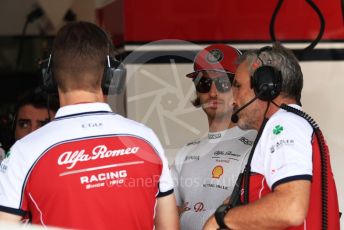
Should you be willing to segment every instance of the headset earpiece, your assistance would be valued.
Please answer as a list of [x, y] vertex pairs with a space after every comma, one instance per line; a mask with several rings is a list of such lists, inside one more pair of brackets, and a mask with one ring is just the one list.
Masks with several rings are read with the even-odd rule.
[[278, 70], [274, 67], [269, 65], [265, 65], [259, 56], [261, 52], [267, 50], [272, 47], [263, 47], [263, 48], [259, 50], [257, 54], [258, 58], [262, 63], [262, 65], [256, 69], [252, 77], [251, 78], [251, 88], [253, 88], [255, 93], [258, 97], [260, 100], [267, 101], [271, 101], [277, 97], [280, 94], [282, 85], [282, 76], [281, 71]]
[[[102, 90], [104, 94], [120, 94], [125, 87], [126, 79], [126, 69], [122, 63], [116, 59], [110, 56], [110, 48], [109, 49], [108, 54], [106, 58], [105, 63], [104, 71], [102, 81]], [[53, 58], [51, 53], [48, 59], [43, 60], [39, 63], [42, 75], [43, 88], [49, 93], [57, 93], [57, 85], [55, 79], [53, 75]], [[108, 44], [108, 48], [113, 46], [107, 35], [102, 29], [98, 28], [101, 33], [106, 37]]]
[[41, 71], [42, 77], [43, 89], [48, 93], [57, 93], [57, 85], [55, 80], [53, 76], [52, 69], [53, 64], [52, 61], [52, 54], [50, 54], [48, 58], [39, 62], [39, 64]]
[[104, 94], [118, 94], [122, 93], [123, 89], [125, 88], [126, 76], [126, 70], [124, 66], [121, 62], [116, 59], [111, 57], [108, 55], [106, 60], [104, 72], [102, 82], [102, 89]]

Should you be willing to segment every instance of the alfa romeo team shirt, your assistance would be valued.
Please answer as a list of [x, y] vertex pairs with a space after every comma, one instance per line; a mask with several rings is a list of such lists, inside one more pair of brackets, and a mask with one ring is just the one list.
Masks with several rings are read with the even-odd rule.
[[163, 150], [158, 139], [152, 130], [143, 125], [113, 113], [108, 105], [103, 103], [86, 103], [62, 107], [58, 110], [55, 120], [18, 141], [10, 150], [9, 156], [5, 158], [0, 167], [0, 211], [31, 217], [32, 223], [37, 224], [77, 229], [153, 229], [155, 209], [157, 197], [171, 194], [173, 190], [173, 185], [168, 166]]
[[256, 135], [256, 130], [244, 131], [237, 127], [218, 132], [208, 133], [207, 137], [202, 138], [191, 142], [185, 145], [177, 154], [174, 165], [172, 168], [172, 175], [176, 185], [175, 192], [178, 206], [185, 208], [180, 218], [181, 230], [198, 230], [202, 229], [205, 222], [215, 211], [217, 207], [223, 203], [231, 194], [238, 176], [245, 166], [248, 156]]
[[[290, 112], [281, 109], [268, 120], [254, 153], [251, 165], [251, 170], [249, 198], [250, 202], [257, 200], [274, 190], [275, 187], [281, 184], [297, 180], [311, 180], [311, 186], [310, 205], [309, 205], [307, 217], [301, 226], [290, 228], [287, 230], [292, 230], [321, 229], [322, 223], [322, 206], [321, 169], [321, 159], [318, 141], [309, 123], [303, 118]], [[323, 156], [327, 159], [325, 164], [327, 169], [325, 176], [327, 179], [327, 191], [328, 195], [326, 200], [328, 221], [327, 229], [335, 230], [339, 230], [339, 215], [337, 193], [331, 167], [327, 145]], [[301, 110], [301, 106], [291, 105], [297, 109]]]

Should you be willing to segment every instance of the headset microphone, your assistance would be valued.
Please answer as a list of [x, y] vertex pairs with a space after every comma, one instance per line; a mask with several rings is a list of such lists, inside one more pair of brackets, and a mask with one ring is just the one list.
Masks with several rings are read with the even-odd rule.
[[247, 103], [234, 112], [231, 117], [231, 121], [234, 123], [237, 123], [239, 119], [238, 114], [249, 105], [255, 101], [257, 98], [258, 100], [259, 95], [256, 96]]
[[258, 99], [265, 100], [260, 97], [265, 94], [269, 89], [269, 85], [265, 83], [261, 85], [259, 90], [255, 97], [252, 99], [247, 103], [234, 112], [231, 117], [231, 121], [234, 123], [237, 123], [239, 119], [238, 114], [244, 109], [251, 104], [257, 99], [260, 98]]

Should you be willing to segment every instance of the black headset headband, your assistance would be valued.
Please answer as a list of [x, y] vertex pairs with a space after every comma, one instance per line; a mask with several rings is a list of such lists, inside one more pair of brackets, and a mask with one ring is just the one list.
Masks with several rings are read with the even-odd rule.
[[[108, 53], [106, 57], [103, 76], [102, 81], [102, 89], [104, 94], [120, 94], [123, 90], [125, 86], [126, 78], [126, 70], [123, 64], [114, 57], [111, 56], [111, 52], [113, 48], [112, 42], [111, 41], [104, 30], [98, 27], [96, 27], [99, 32], [103, 34], [107, 41], [108, 49]], [[49, 56], [49, 58], [44, 60], [39, 63], [41, 69], [43, 86], [46, 91], [50, 93], [57, 93], [57, 85], [53, 75], [53, 57], [52, 52]]]
[[261, 66], [256, 69], [251, 77], [251, 88], [253, 88], [255, 93], [260, 100], [267, 101], [271, 101], [277, 97], [280, 94], [282, 85], [282, 76], [281, 71], [269, 64], [265, 64], [260, 56], [262, 52], [270, 52], [274, 49], [269, 46], [265, 46], [257, 51], [257, 59], [261, 62]]

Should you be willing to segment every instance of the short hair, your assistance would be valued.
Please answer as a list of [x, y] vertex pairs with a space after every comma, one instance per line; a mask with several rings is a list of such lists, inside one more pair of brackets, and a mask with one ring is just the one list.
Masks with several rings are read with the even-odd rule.
[[192, 100], [191, 101], [192, 105], [197, 108], [199, 108], [201, 106], [201, 102], [199, 97], [197, 94], [196, 97]]
[[15, 140], [15, 129], [17, 121], [19, 110], [23, 107], [27, 105], [31, 105], [37, 109], [47, 109], [47, 115], [49, 110], [56, 112], [60, 106], [59, 105], [59, 101], [57, 95], [50, 95], [45, 92], [41, 87], [37, 87], [39, 88], [29, 90], [18, 96], [18, 101], [14, 108], [12, 120], [7, 127], [4, 127], [4, 131], [0, 137], [3, 147], [7, 151], [14, 144]]
[[52, 55], [52, 70], [59, 89], [65, 92], [73, 90], [84, 90], [94, 92], [101, 88], [101, 83], [104, 70], [105, 62], [107, 56], [112, 50], [111, 42], [106, 32], [94, 24], [87, 22], [80, 21], [78, 22], [71, 22], [62, 27], [58, 32], [54, 41]]
[[259, 50], [250, 50], [244, 53], [238, 60], [239, 64], [247, 60], [249, 67], [249, 71], [252, 77], [254, 73], [255, 69], [253, 64], [256, 63], [272, 66], [281, 71], [282, 77], [282, 85], [280, 94], [282, 97], [295, 99], [298, 104], [301, 105], [301, 94], [303, 86], [303, 76], [299, 62], [295, 55], [288, 49], [284, 47], [278, 43], [274, 43], [272, 47], [268, 49], [263, 48]]
[[27, 105], [31, 105], [36, 108], [40, 109], [42, 108], [46, 108], [50, 110], [55, 112], [58, 110], [59, 106], [59, 102], [57, 97], [56, 96], [47, 94], [45, 91], [40, 88], [35, 88], [37, 89], [27, 91], [18, 97], [18, 103], [16, 104], [14, 114], [16, 115], [23, 106]]

